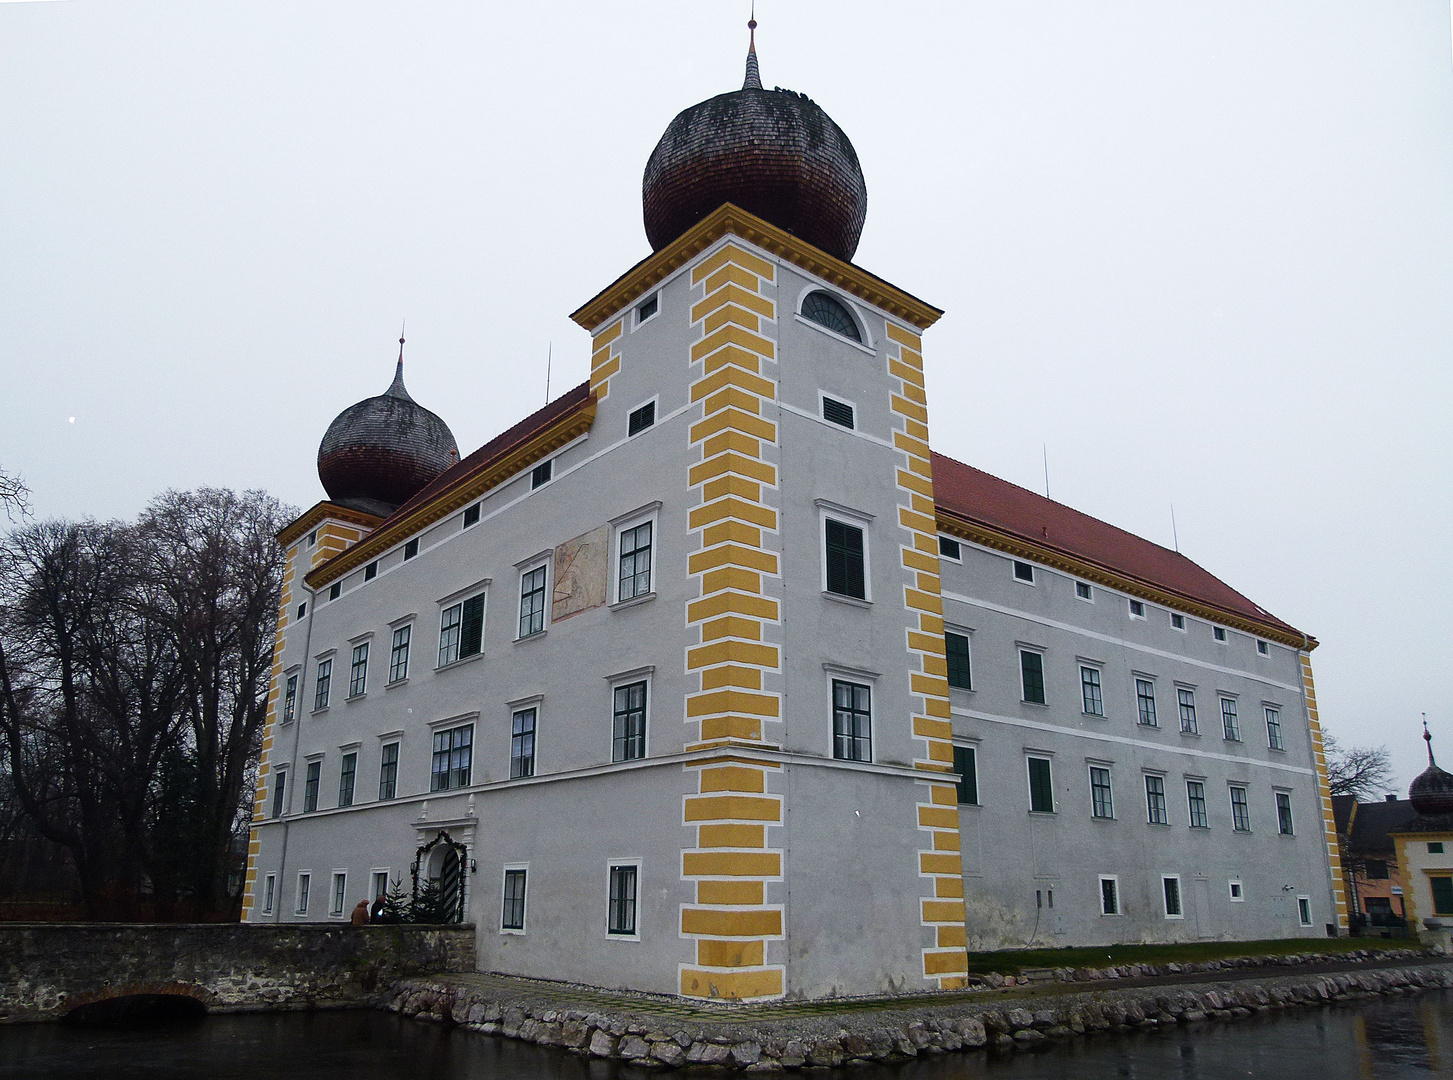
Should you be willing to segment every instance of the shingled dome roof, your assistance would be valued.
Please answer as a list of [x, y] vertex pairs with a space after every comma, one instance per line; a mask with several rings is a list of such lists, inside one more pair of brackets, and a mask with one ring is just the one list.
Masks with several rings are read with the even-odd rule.
[[331, 501], [358, 510], [386, 517], [459, 459], [456, 441], [446, 423], [437, 415], [417, 404], [404, 387], [402, 353], [393, 382], [384, 394], [361, 401], [340, 413], [329, 427], [319, 447], [318, 473]]
[[720, 95], [684, 110], [671, 121], [647, 163], [643, 183], [644, 223], [653, 250], [660, 250], [724, 203], [733, 203], [838, 258], [850, 262], [858, 244], [867, 211], [867, 188], [856, 153], [844, 131], [818, 106], [803, 94], [781, 89], [763, 89], [753, 41], [748, 54], [745, 82], [741, 90]]
[[1453, 776], [1436, 765], [1431, 749], [1432, 736], [1424, 723], [1424, 737], [1428, 747], [1429, 767], [1412, 782], [1409, 789], [1409, 799], [1419, 814], [1426, 816], [1443, 815], [1453, 813]]

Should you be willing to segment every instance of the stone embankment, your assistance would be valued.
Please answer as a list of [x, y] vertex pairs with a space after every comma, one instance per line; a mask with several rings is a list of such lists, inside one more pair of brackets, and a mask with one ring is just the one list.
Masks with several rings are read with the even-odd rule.
[[758, 1072], [898, 1060], [991, 1047], [1001, 1050], [1028, 1047], [1045, 1040], [1104, 1031], [1235, 1020], [1280, 1009], [1453, 987], [1453, 963], [1423, 961], [1414, 965], [1366, 968], [1332, 973], [1227, 978], [1223, 981], [1172, 979], [1169, 984], [1076, 991], [1062, 986], [895, 999], [708, 1007], [631, 995], [617, 995], [492, 976], [454, 976], [401, 982], [385, 997], [385, 1008], [422, 1020], [451, 1023], [485, 1034], [497, 1034], [585, 1055], [659, 1068], [706, 1065]]

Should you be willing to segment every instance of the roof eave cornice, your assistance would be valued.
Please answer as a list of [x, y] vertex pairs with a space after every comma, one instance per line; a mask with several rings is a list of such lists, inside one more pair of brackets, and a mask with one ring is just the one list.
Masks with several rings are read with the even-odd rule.
[[309, 588], [316, 590], [336, 580], [383, 553], [411, 535], [460, 509], [546, 455], [575, 440], [590, 429], [596, 413], [597, 397], [591, 394], [545, 427], [531, 434], [521, 442], [480, 463], [429, 500], [398, 519], [391, 518], [362, 541], [310, 572], [304, 579]]
[[1316, 639], [1287, 627], [1257, 620], [1134, 576], [1058, 548], [982, 522], [940, 505], [936, 507], [937, 526], [945, 533], [1010, 554], [1033, 560], [1085, 579], [1170, 608], [1310, 653], [1319, 644]]
[[386, 519], [366, 512], [351, 509], [324, 499], [277, 532], [276, 539], [283, 548], [288, 547], [306, 533], [325, 520], [337, 520], [371, 529], [381, 524]]
[[944, 312], [854, 265], [829, 254], [733, 204], [725, 203], [667, 246], [647, 257], [570, 315], [573, 320], [588, 331], [594, 331], [722, 237], [731, 233], [793, 264], [920, 330], [927, 330]]

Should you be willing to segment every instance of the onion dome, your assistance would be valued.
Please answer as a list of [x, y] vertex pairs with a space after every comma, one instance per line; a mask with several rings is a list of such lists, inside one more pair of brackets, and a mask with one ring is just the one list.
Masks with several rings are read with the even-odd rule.
[[1424, 816], [1435, 816], [1453, 813], [1453, 775], [1436, 766], [1431, 748], [1432, 737], [1424, 720], [1424, 738], [1428, 746], [1429, 767], [1412, 782], [1409, 789], [1409, 798], [1417, 812]]
[[456, 441], [446, 423], [437, 415], [417, 404], [404, 387], [402, 345], [394, 380], [384, 394], [361, 401], [340, 413], [330, 425], [319, 447], [318, 473], [331, 501], [356, 510], [386, 517], [459, 459]]
[[753, 21], [744, 85], [739, 91], [719, 95], [684, 110], [671, 121], [647, 163], [643, 183], [644, 226], [653, 250], [659, 250], [728, 201], [844, 261], [850, 261], [858, 244], [867, 211], [866, 185], [856, 152], [843, 130], [818, 106], [803, 94], [779, 88], [769, 91], [762, 87], [755, 50]]

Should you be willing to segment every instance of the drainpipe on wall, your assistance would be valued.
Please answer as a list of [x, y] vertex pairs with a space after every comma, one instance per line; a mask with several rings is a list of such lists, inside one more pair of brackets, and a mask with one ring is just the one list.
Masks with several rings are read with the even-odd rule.
[[286, 878], [285, 870], [290, 820], [289, 808], [296, 785], [295, 766], [300, 743], [302, 703], [306, 701], [306, 679], [309, 662], [312, 624], [315, 613], [315, 602], [316, 594], [303, 583], [302, 587], [307, 591], [307, 617], [304, 647], [304, 659], [300, 671], [297, 713], [294, 719], [294, 739], [288, 769], [290, 784], [285, 794], [286, 803], [282, 808], [281, 821], [283, 834], [278, 872], [278, 888], [275, 895], [273, 922], [280, 923], [282, 907], [281, 897]]

